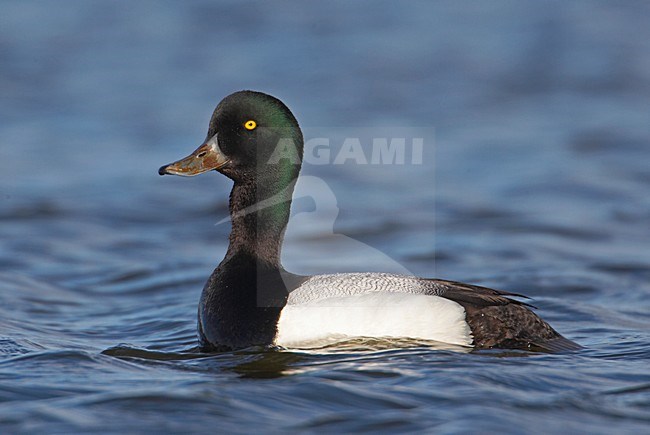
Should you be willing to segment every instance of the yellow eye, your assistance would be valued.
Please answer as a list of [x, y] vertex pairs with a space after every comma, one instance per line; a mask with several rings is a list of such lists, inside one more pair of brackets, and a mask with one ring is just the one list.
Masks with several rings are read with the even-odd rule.
[[244, 125], [244, 127], [248, 130], [253, 130], [257, 127], [257, 123], [253, 120], [248, 120]]

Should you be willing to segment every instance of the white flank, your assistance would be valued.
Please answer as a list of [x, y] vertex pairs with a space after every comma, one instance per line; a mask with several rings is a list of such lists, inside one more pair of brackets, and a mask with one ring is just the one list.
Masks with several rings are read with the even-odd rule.
[[278, 325], [278, 332], [275, 343], [282, 347], [304, 348], [317, 347], [355, 337], [409, 338], [435, 341], [452, 344], [470, 346], [472, 342], [471, 330], [465, 319], [465, 310], [461, 305], [438, 296], [407, 293], [373, 292], [362, 294], [326, 298], [299, 304], [289, 304], [282, 310]]

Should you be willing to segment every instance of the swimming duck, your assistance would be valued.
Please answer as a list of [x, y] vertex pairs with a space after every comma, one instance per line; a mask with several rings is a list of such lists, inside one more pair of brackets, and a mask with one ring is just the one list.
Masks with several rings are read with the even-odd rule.
[[300, 170], [303, 151], [303, 136], [297, 120], [285, 104], [276, 98], [260, 92], [240, 91], [225, 97], [213, 112], [205, 141], [189, 156], [160, 168], [159, 175], [194, 176], [214, 169], [234, 181], [229, 203], [232, 228], [225, 257], [208, 279], [201, 296], [198, 311], [198, 333], [200, 348], [205, 351], [229, 350], [259, 345], [272, 345], [301, 348], [357, 337], [406, 338], [429, 340], [476, 349], [501, 348], [557, 351], [578, 349], [577, 344], [563, 337], [531, 310], [532, 306], [512, 298], [521, 295], [460, 282], [384, 273], [349, 273], [303, 276], [288, 272], [281, 265], [281, 250], [285, 229], [289, 220], [293, 189]]

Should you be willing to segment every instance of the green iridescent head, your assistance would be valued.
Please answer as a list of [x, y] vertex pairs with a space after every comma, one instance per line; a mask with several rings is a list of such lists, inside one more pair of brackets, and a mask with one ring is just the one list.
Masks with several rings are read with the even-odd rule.
[[298, 176], [303, 154], [303, 137], [297, 121], [286, 105], [276, 98], [260, 92], [248, 91], [240, 91], [227, 96], [217, 106], [210, 121], [207, 137], [202, 145], [186, 158], [160, 168], [159, 173], [186, 176], [192, 176], [215, 169], [239, 184], [250, 183], [272, 183], [276, 189], [284, 187]]

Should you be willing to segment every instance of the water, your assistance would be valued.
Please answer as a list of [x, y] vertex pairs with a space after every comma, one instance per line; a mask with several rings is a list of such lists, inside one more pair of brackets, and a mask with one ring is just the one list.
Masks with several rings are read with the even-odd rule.
[[[0, 30], [0, 420], [2, 433], [29, 432], [250, 431], [332, 431], [547, 432], [647, 433], [650, 420], [650, 279], [649, 187], [650, 8], [646, 2], [457, 3], [338, 3], [300, 5], [226, 2], [132, 2], [128, 5], [94, 1], [46, 3], [3, 1]], [[311, 353], [256, 349], [209, 355], [194, 352], [196, 307], [203, 282], [224, 254], [228, 231], [226, 201], [230, 183], [215, 173], [192, 179], [158, 178], [156, 168], [193, 150], [203, 139], [211, 110], [221, 97], [241, 88], [264, 90], [286, 100], [309, 135], [358, 129], [403, 129], [435, 135], [435, 145], [426, 148], [422, 165], [305, 165], [302, 198], [296, 201], [283, 261], [289, 270], [318, 273], [351, 270], [407, 270], [415, 274], [461, 280], [531, 295], [541, 315], [563, 334], [586, 347], [582, 352], [556, 355], [498, 351], [465, 353], [421, 343], [357, 341]]]

